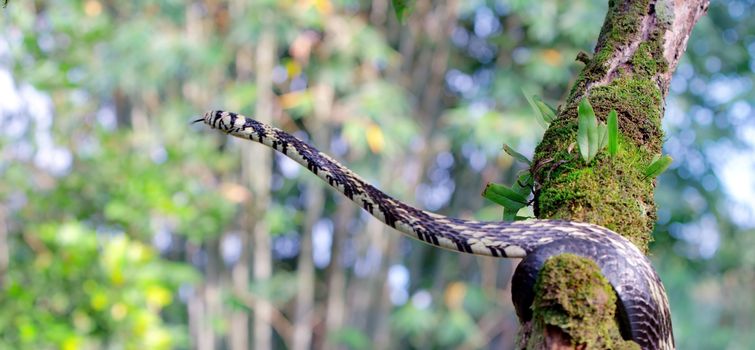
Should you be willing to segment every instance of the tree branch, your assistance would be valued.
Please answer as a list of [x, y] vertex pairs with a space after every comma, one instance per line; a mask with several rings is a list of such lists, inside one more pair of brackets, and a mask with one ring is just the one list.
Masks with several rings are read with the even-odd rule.
[[[653, 194], [656, 180], [645, 177], [644, 171], [655, 155], [660, 155], [663, 138], [661, 120], [671, 77], [695, 23], [707, 10], [709, 0], [612, 0], [591, 59], [583, 55], [578, 59], [586, 63], [558, 115], [545, 134], [542, 143], [538, 145], [531, 170], [536, 180], [535, 213], [539, 218], [562, 219], [590, 222], [609, 228], [628, 238], [642, 250], [646, 251], [656, 219], [656, 212]], [[570, 284], [556, 284], [546, 292], [566, 296], [567, 305], [533, 304], [534, 319], [524, 326], [522, 346], [531, 349], [564, 349], [562, 339], [568, 339], [568, 348], [585, 348], [586, 343], [573, 336], [584, 331], [602, 332], [601, 327], [583, 325], [581, 330], [567, 329], [562, 325], [583, 322], [584, 318], [601, 318], [605, 309], [596, 310], [592, 315], [574, 314], [568, 310], [584, 310], [590, 300], [580, 300]], [[613, 159], [601, 153], [589, 164], [585, 164], [575, 148], [577, 105], [583, 98], [589, 98], [599, 119], [605, 119], [609, 111], [617, 110], [619, 118], [621, 153]], [[555, 266], [566, 278], [578, 279], [596, 268], [577, 265], [566, 268]], [[541, 315], [552, 315], [554, 311], [564, 313], [559, 317], [573, 318], [572, 322], [556, 322]], [[583, 280], [599, 289], [602, 283]], [[539, 290], [535, 298], [543, 298], [546, 290]], [[618, 325], [611, 321], [614, 333], [618, 335]], [[539, 321], [542, 327], [534, 327]], [[543, 269], [549, 268], [550, 260]], [[591, 345], [600, 348], [605, 345]]]

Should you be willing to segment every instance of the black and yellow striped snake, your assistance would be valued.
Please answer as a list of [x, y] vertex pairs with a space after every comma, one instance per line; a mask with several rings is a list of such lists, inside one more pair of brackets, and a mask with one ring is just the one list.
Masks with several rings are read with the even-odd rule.
[[564, 253], [572, 253], [595, 261], [618, 295], [620, 320], [623, 335], [638, 343], [644, 349], [675, 349], [670, 312], [664, 287], [649, 261], [631, 242], [613, 231], [594, 224], [567, 221], [533, 220], [510, 222], [485, 222], [452, 218], [414, 208], [391, 197], [369, 184], [330, 157], [288, 133], [232, 112], [210, 111], [194, 122], [203, 122], [211, 127], [240, 138], [255, 141], [271, 147], [304, 166], [382, 222], [411, 237], [439, 247], [470, 254], [511, 258], [525, 258], [518, 267], [514, 279], [519, 279], [521, 287], [511, 290], [519, 318], [526, 322], [531, 315], [532, 289], [538, 271], [548, 257]]

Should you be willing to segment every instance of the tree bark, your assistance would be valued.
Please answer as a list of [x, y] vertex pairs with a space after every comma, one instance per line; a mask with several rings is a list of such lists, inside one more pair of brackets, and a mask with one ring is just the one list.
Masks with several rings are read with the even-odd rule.
[[[240, 239], [241, 251], [238, 260], [230, 270], [231, 284], [234, 294], [238, 297], [248, 294], [250, 270], [250, 250], [256, 217], [252, 213], [254, 204], [249, 201], [245, 204], [245, 210], [241, 218], [241, 228]], [[244, 350], [250, 348], [249, 335], [249, 313], [245, 310], [235, 310], [231, 312], [228, 336], [230, 350]], [[240, 47], [236, 55], [237, 80], [242, 81], [250, 79], [253, 73], [252, 66], [253, 49], [250, 45]], [[242, 177], [251, 184], [251, 179], [256, 175], [245, 162]]]
[[341, 260], [343, 248], [348, 231], [349, 223], [354, 212], [354, 209], [351, 203], [342, 198], [338, 203], [335, 216], [331, 250], [331, 260], [327, 269], [327, 289], [328, 293], [326, 298], [325, 313], [325, 326], [319, 340], [316, 345], [315, 349], [335, 349], [337, 345], [329, 341], [328, 336], [343, 327], [344, 318], [346, 317], [345, 294], [347, 283], [347, 271]]
[[[535, 214], [540, 218], [575, 220], [598, 224], [624, 235], [642, 250], [647, 251], [656, 217], [653, 195], [655, 180], [644, 175], [644, 171], [654, 156], [661, 154], [663, 135], [661, 127], [665, 101], [672, 75], [695, 23], [707, 10], [709, 0], [621, 0], [609, 1], [609, 8], [592, 59], [581, 55], [578, 59], [586, 63], [565, 102], [559, 109], [557, 118], [551, 124], [537, 148], [531, 170], [536, 180], [535, 191]], [[577, 128], [577, 104], [586, 97], [592, 105], [598, 118], [604, 120], [610, 110], [616, 110], [619, 117], [621, 153], [612, 159], [601, 152], [589, 165], [584, 163], [575, 144]], [[528, 338], [538, 336], [540, 340], [526, 345], [527, 349], [561, 348], [561, 339], [572, 339], [564, 329], [531, 329], [531, 324], [524, 324], [524, 345]], [[592, 267], [579, 265], [564, 269], [562, 273], [571, 276], [587, 274]], [[584, 348], [585, 344], [575, 344], [570, 340], [570, 348]]]
[[[269, 279], [272, 273], [272, 266], [271, 245], [269, 232], [264, 220], [260, 220], [269, 206], [272, 160], [270, 152], [260, 152], [250, 149], [245, 152], [246, 158], [243, 162], [243, 173], [249, 184], [253, 194], [250, 213], [253, 221], [251, 226], [253, 263], [252, 274], [255, 281], [263, 282]], [[257, 101], [255, 114], [260, 122], [271, 124], [273, 112], [273, 101], [272, 78], [271, 73], [275, 63], [276, 51], [276, 38], [271, 29], [265, 29], [261, 34], [260, 40], [256, 52], [256, 69]], [[272, 331], [270, 325], [273, 312], [272, 306], [267, 302], [255, 303], [253, 323], [253, 332], [254, 336], [253, 345], [254, 349], [272, 349]], [[257, 147], [249, 143], [245, 143], [242, 147]], [[268, 169], [263, 171], [259, 169]]]
[[[321, 184], [313, 179], [307, 186], [307, 207], [305, 216], [304, 229], [301, 237], [300, 252], [297, 265], [297, 283], [296, 306], [294, 318], [293, 350], [306, 350], [312, 348], [312, 341], [315, 307], [315, 285], [316, 279], [313, 252], [312, 230], [318, 219], [322, 216], [325, 200], [325, 190]], [[332, 86], [324, 84], [313, 87], [315, 103], [312, 124], [310, 128], [314, 144], [325, 145], [330, 135], [329, 129], [322, 126], [327, 124], [327, 118], [332, 113], [334, 90]]]

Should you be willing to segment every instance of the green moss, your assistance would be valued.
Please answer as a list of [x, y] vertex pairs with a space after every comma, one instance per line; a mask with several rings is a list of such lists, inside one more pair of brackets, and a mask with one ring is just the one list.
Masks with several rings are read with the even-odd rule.
[[[611, 108], [618, 112], [622, 151], [616, 158], [611, 158], [602, 150], [589, 166], [581, 159], [576, 143], [577, 124], [576, 119], [577, 110], [576, 101], [567, 104], [562, 110], [561, 116], [551, 124], [536, 152], [532, 171], [539, 185], [536, 194], [536, 216], [543, 218], [566, 219], [595, 223], [620, 233], [635, 243], [642, 250], [646, 252], [656, 217], [653, 196], [653, 181], [645, 178], [643, 173], [653, 156], [661, 152], [663, 134], [661, 129], [662, 107], [662, 93], [654, 81], [641, 75], [623, 74], [606, 85], [593, 88], [589, 97], [598, 118], [604, 121]], [[647, 47], [642, 49], [643, 55], [650, 55]]]
[[640, 75], [646, 77], [652, 77], [659, 73], [665, 72], [668, 68], [668, 64], [663, 55], [661, 41], [656, 38], [657, 34], [653, 34], [649, 40], [640, 44], [630, 60], [634, 75]]
[[646, 252], [656, 217], [653, 196], [653, 181], [645, 178], [643, 173], [653, 156], [660, 153], [662, 144], [661, 114], [662, 95], [656, 84], [652, 80], [636, 76], [620, 76], [607, 85], [594, 88], [589, 98], [598, 117], [603, 121], [612, 108], [618, 112], [622, 151], [615, 158], [611, 158], [602, 150], [589, 166], [581, 159], [576, 143], [576, 103], [568, 104], [562, 110], [562, 116], [551, 124], [536, 152], [532, 171], [539, 185], [536, 194], [536, 215], [542, 218], [565, 219], [595, 223], [620, 233], [635, 243], [642, 250]]
[[[596, 46], [596, 52], [580, 74], [570, 93], [570, 98], [579, 97], [589, 83], [599, 80], [604, 77], [607, 71], [607, 61], [615, 55], [617, 49], [626, 47], [640, 35], [642, 17], [650, 11], [650, 0], [642, 0], [630, 2], [609, 1], [609, 11]], [[636, 50], [629, 62], [630, 73], [651, 79], [656, 74], [666, 72], [669, 66], [663, 55], [663, 33], [670, 23], [661, 18], [661, 22], [657, 24], [657, 28]], [[660, 1], [654, 5], [656, 10], [668, 12], [666, 2]]]
[[661, 91], [655, 81], [650, 78], [635, 75], [633, 76], [623, 76], [615, 79], [607, 85], [594, 88], [591, 93], [589, 98], [597, 115], [604, 119], [611, 109], [615, 109], [619, 116], [619, 124], [622, 134], [635, 144], [645, 147], [651, 153], [656, 154], [661, 152], [663, 134], [661, 126], [663, 100]]
[[616, 49], [625, 46], [635, 38], [639, 34], [641, 26], [641, 17], [647, 12], [650, 5], [650, 0], [636, 1], [629, 3], [613, 0], [609, 2], [609, 8], [608, 13], [596, 45], [596, 51], [589, 63], [580, 74], [571, 91], [570, 95], [574, 97], [576, 92], [584, 91], [585, 85], [604, 76], [607, 69], [606, 63], [611, 56], [615, 53]]
[[603, 276], [598, 266], [592, 260], [569, 254], [564, 254], [548, 259], [541, 270], [535, 285], [535, 299], [533, 303], [533, 316], [527, 348], [531, 349], [545, 343], [543, 338], [547, 335], [551, 337], [557, 332], [570, 343], [565, 345], [579, 345], [586, 349], [640, 349], [636, 343], [623, 340], [620, 335], [616, 321], [616, 297], [611, 286]]
[[655, 208], [653, 202], [653, 184], [646, 179], [643, 174], [652, 156], [648, 153], [633, 146], [622, 138], [620, 142], [621, 152], [614, 158], [609, 157], [605, 152], [601, 152], [589, 166], [584, 164], [576, 149], [571, 152], [559, 152], [561, 157], [571, 157], [570, 161], [553, 170], [550, 175], [542, 179], [543, 186], [537, 194], [538, 202], [537, 208], [539, 217], [572, 220], [595, 223], [620, 233], [645, 252], [650, 241], [650, 235], [656, 219]]
[[631, 61], [634, 71], [646, 76], [650, 76], [655, 75], [658, 70], [658, 66], [657, 62], [653, 57], [648, 47], [648, 43], [641, 43], [635, 53], [632, 57]]

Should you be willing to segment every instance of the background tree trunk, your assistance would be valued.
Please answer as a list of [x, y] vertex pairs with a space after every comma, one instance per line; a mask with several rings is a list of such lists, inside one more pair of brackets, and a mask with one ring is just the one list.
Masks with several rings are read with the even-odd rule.
[[[253, 197], [251, 201], [253, 207], [251, 218], [255, 219], [252, 231], [253, 278], [257, 282], [263, 282], [269, 279], [272, 274], [271, 240], [267, 226], [264, 220], [260, 220], [269, 206], [272, 162], [272, 155], [268, 152], [250, 151], [244, 152], [246, 156], [243, 162], [243, 172], [252, 189]], [[262, 31], [260, 40], [256, 52], [256, 67], [257, 103], [255, 113], [264, 123], [271, 123], [273, 112], [273, 96], [271, 72], [275, 64], [276, 50], [276, 38], [272, 30], [267, 29]], [[254, 349], [272, 349], [272, 331], [270, 326], [273, 310], [269, 302], [259, 302], [254, 306], [253, 337]], [[257, 145], [246, 144], [242, 147], [252, 147]]]
[[[656, 217], [653, 195], [656, 180], [647, 178], [643, 174], [653, 157], [661, 153], [663, 134], [661, 127], [665, 101], [673, 71], [686, 47], [688, 37], [695, 23], [707, 10], [709, 0], [675, 1], [628, 0], [609, 2], [609, 9], [592, 58], [580, 58], [586, 64], [554, 121], [547, 130], [536, 152], [531, 170], [536, 178], [535, 199], [535, 213], [539, 218], [566, 219], [595, 223], [611, 229], [630, 239], [643, 251], [647, 251]], [[590, 101], [599, 119], [604, 119], [610, 110], [618, 111], [622, 153], [613, 160], [601, 154], [587, 166], [579, 155], [575, 144], [577, 106], [584, 97]], [[562, 330], [555, 332], [542, 329], [539, 342], [530, 342], [529, 349], [561, 345], [560, 339], [569, 338]], [[586, 271], [568, 271], [570, 275], [582, 274]], [[538, 335], [536, 329], [529, 336]], [[530, 325], [524, 325], [526, 331]]]
[[[293, 350], [305, 350], [312, 348], [312, 330], [315, 317], [315, 290], [316, 274], [313, 256], [313, 227], [322, 216], [326, 197], [324, 187], [312, 178], [307, 187], [307, 202], [303, 233], [301, 237], [300, 250], [297, 266], [297, 284], [296, 305], [294, 320]], [[325, 145], [330, 136], [328, 127], [316, 127], [319, 125], [328, 124], [327, 120], [332, 112], [334, 92], [333, 87], [327, 84], [321, 84], [314, 88], [315, 102], [316, 100], [312, 121], [312, 139], [317, 144]]]

